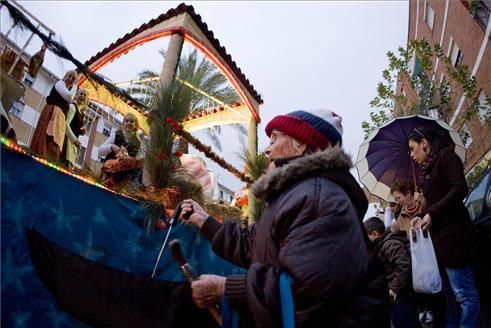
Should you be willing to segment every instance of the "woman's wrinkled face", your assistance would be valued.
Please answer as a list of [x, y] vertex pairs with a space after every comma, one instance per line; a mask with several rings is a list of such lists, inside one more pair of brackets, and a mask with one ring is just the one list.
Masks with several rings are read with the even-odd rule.
[[396, 202], [403, 206], [411, 206], [413, 203], [413, 197], [410, 192], [406, 194], [399, 191], [394, 191], [392, 194]]
[[277, 130], [273, 130], [270, 137], [270, 145], [265, 149], [265, 153], [268, 158], [272, 161], [279, 158], [286, 158], [301, 155], [305, 150], [305, 146], [303, 145], [300, 147], [295, 147], [294, 140], [293, 138]]
[[123, 122], [123, 129], [128, 132], [131, 132], [136, 131], [137, 127], [136, 117], [130, 114], [125, 116]]
[[429, 146], [427, 145], [427, 141], [424, 139], [419, 142], [419, 143], [413, 140], [409, 140], [409, 145], [410, 155], [413, 160], [419, 164], [423, 163], [426, 158], [428, 154], [428, 150]]

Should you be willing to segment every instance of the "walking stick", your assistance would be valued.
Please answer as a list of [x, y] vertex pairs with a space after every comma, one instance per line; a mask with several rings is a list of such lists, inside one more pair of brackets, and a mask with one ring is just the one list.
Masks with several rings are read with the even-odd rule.
[[[151, 277], [152, 279], [155, 277], [156, 271], [165, 247], [171, 231], [173, 227], [174, 221], [179, 218], [180, 215], [182, 210], [181, 205], [182, 203], [183, 202], [179, 203], [175, 209], [171, 218], [169, 221], [169, 228], [156, 261]], [[186, 214], [187, 218], [188, 217], [190, 216], [192, 212]]]
[[[180, 268], [186, 279], [190, 282], [198, 279], [198, 276], [189, 263], [185, 259], [182, 254], [180, 243], [178, 239], [174, 239], [169, 243], [172, 253], [174, 259], [178, 264]], [[207, 308], [208, 311], [218, 324], [222, 327], [222, 318], [217, 305], [215, 307], [211, 307]]]

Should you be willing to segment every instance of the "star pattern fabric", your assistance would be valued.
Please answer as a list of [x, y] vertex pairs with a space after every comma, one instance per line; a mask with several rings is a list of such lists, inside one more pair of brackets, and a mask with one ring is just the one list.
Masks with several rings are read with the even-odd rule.
[[[10, 151], [2, 146], [1, 179], [1, 253], [2, 324], [8, 327], [72, 327], [81, 324], [68, 313], [64, 312], [51, 291], [42, 283], [34, 267], [27, 240], [27, 233], [33, 231], [68, 254], [88, 262], [90, 266], [112, 270], [118, 274], [143, 277], [150, 277], [167, 230], [159, 231], [146, 235], [143, 226], [144, 212], [137, 202], [90, 185], [43, 165], [24, 155]], [[206, 273], [224, 275], [242, 273], [243, 270], [214, 255], [209, 242], [200, 236], [197, 229], [179, 224], [173, 228], [169, 241], [177, 237], [181, 242], [184, 255], [199, 274]], [[164, 252], [157, 271], [157, 282], [183, 283], [185, 280], [167, 248]], [[170, 295], [161, 295], [165, 298], [172, 302]]]

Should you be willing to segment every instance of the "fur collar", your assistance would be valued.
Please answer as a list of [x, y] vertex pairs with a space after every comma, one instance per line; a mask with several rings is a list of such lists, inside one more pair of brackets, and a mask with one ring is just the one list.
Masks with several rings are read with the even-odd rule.
[[324, 151], [314, 153], [298, 158], [283, 166], [267, 172], [252, 185], [252, 192], [256, 198], [267, 201], [290, 185], [304, 177], [318, 175], [323, 172], [334, 170], [344, 170], [348, 171], [352, 166], [352, 162], [349, 155], [339, 148], [331, 148]]

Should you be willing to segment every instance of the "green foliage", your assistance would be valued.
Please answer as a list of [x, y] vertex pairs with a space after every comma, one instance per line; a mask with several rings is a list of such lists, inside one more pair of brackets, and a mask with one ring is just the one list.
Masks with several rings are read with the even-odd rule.
[[371, 112], [369, 113], [371, 122], [363, 121], [362, 124], [362, 128], [364, 132], [365, 138], [365, 139], [372, 134], [373, 131], [392, 118], [392, 112], [388, 112], [381, 110], [378, 112]]
[[182, 169], [180, 161], [173, 148], [174, 133], [173, 129], [175, 124], [187, 116], [192, 97], [194, 91], [173, 80], [168, 86], [159, 88], [153, 107], [148, 116], [148, 121], [150, 128], [150, 137], [147, 142], [145, 161], [145, 166], [153, 186], [161, 193], [162, 201], [149, 201], [144, 205], [147, 210], [145, 225], [147, 232], [152, 230], [164, 207], [173, 208], [183, 199], [191, 198], [201, 203], [203, 202], [202, 188], [194, 179]]
[[242, 211], [238, 208], [234, 206], [230, 206], [225, 204], [207, 203], [205, 206], [205, 211], [210, 215], [214, 217], [219, 217], [224, 221], [228, 221], [228, 220], [239, 223], [239, 224], [243, 224], [243, 215]]
[[250, 152], [243, 148], [243, 153], [239, 156], [245, 163], [247, 169], [247, 173], [250, 178], [254, 181], [256, 181], [265, 173], [267, 169], [269, 164], [269, 160], [264, 153], [260, 153], [252, 155]]
[[[228, 81], [224, 75], [216, 68], [214, 64], [205, 58], [199, 59], [197, 50], [193, 50], [187, 57], [182, 58], [179, 64], [177, 75], [178, 79], [186, 82], [205, 93], [215, 98], [219, 99], [225, 103], [230, 104], [240, 100], [240, 98], [234, 88], [228, 85]], [[209, 100], [209, 98], [198, 92], [194, 92], [191, 104], [191, 112], [197, 109], [206, 107]]]
[[[244, 147], [241, 154], [238, 155], [245, 163], [247, 170], [247, 174], [253, 181], [257, 181], [262, 175], [266, 173], [269, 164], [269, 160], [264, 153], [260, 153], [252, 154]], [[264, 208], [264, 203], [260, 201], [255, 198], [251, 200], [250, 198], [255, 196], [251, 194], [249, 198], [249, 207], [253, 210], [248, 214], [251, 215], [250, 222], [256, 222], [260, 217]]]
[[466, 179], [469, 189], [473, 188], [480, 179], [485, 172], [490, 168], [491, 164], [491, 159], [488, 158], [484, 160], [484, 162], [480, 165], [476, 166], [471, 173], [469, 173], [466, 177]]
[[[176, 74], [176, 79], [190, 90], [190, 101], [187, 115], [188, 114], [201, 109], [209, 107], [210, 99], [208, 96], [215, 98], [227, 104], [232, 104], [240, 100], [240, 97], [234, 88], [229, 85], [226, 78], [214, 65], [214, 64], [205, 58], [198, 58], [198, 54], [197, 50], [193, 50], [188, 56], [181, 57]], [[211, 141], [218, 150], [222, 150], [220, 139], [221, 130], [220, 125], [206, 130]], [[158, 77], [158, 73], [148, 70], [144, 70], [137, 75], [140, 80]], [[243, 125], [233, 123], [232, 128], [241, 136], [247, 133]], [[139, 83], [145, 84], [156, 93], [158, 88], [158, 80]], [[137, 94], [147, 94], [142, 88], [134, 87], [129, 89]], [[165, 58], [165, 50], [160, 50], [161, 55]], [[156, 99], [149, 103], [152, 104]]]
[[[436, 110], [444, 120], [448, 119], [453, 101], [449, 82], [444, 78], [440, 84], [432, 79], [434, 58], [438, 58], [443, 64], [451, 83], [459, 87], [463, 91], [470, 108], [464, 116], [464, 121], [468, 121], [481, 110], [485, 118], [491, 116], [489, 107], [485, 104], [479, 104], [475, 78], [471, 76], [468, 67], [460, 64], [456, 69], [452, 64], [450, 60], [444, 53], [442, 48], [437, 44], [433, 46], [426, 40], [411, 40], [406, 47], [398, 47], [398, 53], [388, 52], [387, 57], [389, 61], [388, 68], [382, 71], [382, 81], [377, 86], [377, 96], [369, 104], [376, 111], [371, 111], [369, 121], [362, 122], [362, 127], [366, 138], [378, 127], [392, 118], [400, 115], [417, 114], [428, 115], [430, 110]], [[418, 95], [416, 102], [411, 102], [407, 96], [396, 92], [397, 81], [407, 81], [413, 90]], [[409, 65], [414, 60], [413, 72], [409, 72]]]
[[[158, 85], [158, 80], [153, 79], [145, 84], [154, 92], [151, 109], [147, 116], [150, 129], [150, 137], [146, 148], [145, 166], [153, 186], [161, 193], [159, 201], [151, 200], [144, 203], [147, 214], [145, 222], [146, 232], [152, 231], [156, 221], [162, 214], [164, 208], [174, 208], [180, 200], [191, 198], [203, 205], [204, 199], [201, 186], [188, 174], [181, 167], [180, 159], [175, 155], [174, 142], [175, 136], [173, 128], [194, 110], [204, 107], [209, 100], [203, 93], [210, 95], [226, 103], [233, 103], [240, 98], [233, 88], [226, 85], [227, 80], [207, 58], [199, 59], [195, 50], [186, 57], [181, 58], [177, 68], [176, 77], [170, 84], [165, 87]], [[145, 69], [138, 76], [140, 80], [158, 77], [157, 73]], [[212, 141], [221, 149], [219, 141], [220, 127], [209, 133]], [[162, 53], [165, 58], [165, 52]], [[135, 91], [139, 90], [137, 86]]]

